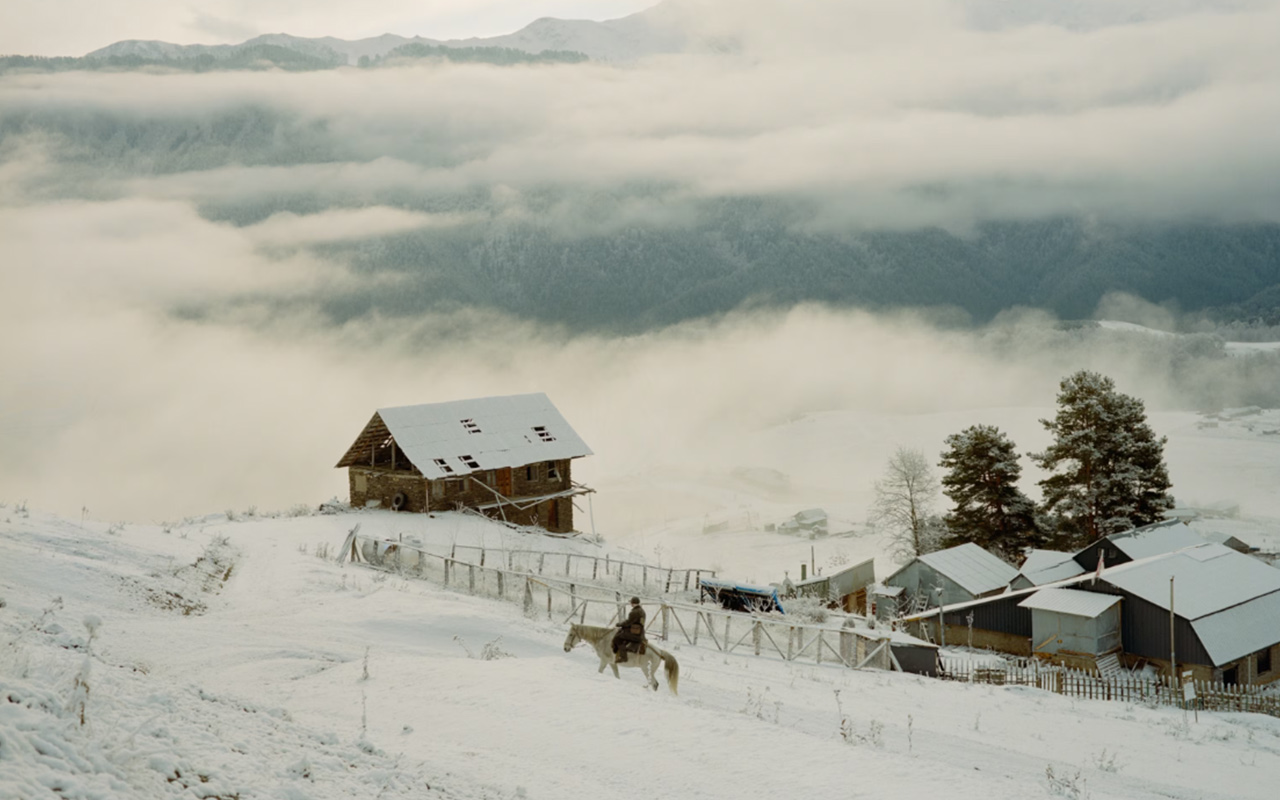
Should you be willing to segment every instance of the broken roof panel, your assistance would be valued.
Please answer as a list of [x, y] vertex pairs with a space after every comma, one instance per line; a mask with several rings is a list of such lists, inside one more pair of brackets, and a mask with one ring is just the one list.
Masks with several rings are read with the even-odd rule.
[[377, 413], [403, 452], [425, 477], [432, 479], [466, 474], [481, 469], [495, 469], [591, 455], [592, 451], [569, 425], [544, 393], [484, 398], [379, 409]]
[[1039, 586], [1083, 574], [1085, 570], [1074, 559], [1071, 553], [1060, 551], [1032, 549], [1019, 570], [1019, 574], [1033, 585]]
[[1020, 607], [1042, 610], [1090, 618], [1096, 617], [1121, 601], [1121, 597], [1117, 596], [1065, 588], [1046, 588], [1036, 592], [1019, 604]]
[[1018, 574], [1018, 570], [998, 558], [974, 543], [970, 542], [952, 548], [923, 555], [919, 560], [953, 581], [972, 594], [977, 595], [1003, 588]]

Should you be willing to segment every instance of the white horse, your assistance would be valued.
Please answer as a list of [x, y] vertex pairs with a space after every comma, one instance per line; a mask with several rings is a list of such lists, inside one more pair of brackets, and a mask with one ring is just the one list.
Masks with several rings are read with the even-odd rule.
[[[565, 651], [569, 653], [579, 641], [585, 641], [593, 646], [600, 661], [598, 672], [603, 673], [606, 666], [611, 667], [615, 678], [619, 678], [618, 667], [612, 648], [612, 641], [618, 629], [614, 627], [599, 627], [573, 623], [564, 644]], [[651, 688], [656, 691], [660, 686], [656, 676], [660, 666], [664, 664], [669, 688], [672, 694], [677, 694], [679, 670], [678, 662], [672, 654], [646, 642], [646, 652], [642, 655], [632, 652], [627, 652], [627, 659], [621, 666], [641, 668]]]

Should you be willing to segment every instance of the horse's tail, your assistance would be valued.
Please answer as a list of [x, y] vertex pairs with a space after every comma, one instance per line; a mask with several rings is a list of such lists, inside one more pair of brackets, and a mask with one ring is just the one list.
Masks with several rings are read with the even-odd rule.
[[666, 651], [658, 650], [659, 654], [664, 662], [669, 688], [672, 694], [678, 694], [679, 664], [674, 655]]

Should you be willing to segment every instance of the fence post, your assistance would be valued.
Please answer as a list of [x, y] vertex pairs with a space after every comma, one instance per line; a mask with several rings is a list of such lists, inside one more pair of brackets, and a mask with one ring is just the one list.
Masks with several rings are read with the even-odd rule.
[[545, 553], [540, 554], [538, 565], [538, 573], [540, 576], [543, 572], [545, 558]]
[[642, 566], [642, 586], [647, 586], [647, 566]]
[[667, 578], [665, 584], [664, 589], [664, 593], [670, 593], [671, 582], [673, 575], [673, 569], [669, 569]]
[[523, 601], [523, 607], [526, 614], [531, 614], [533, 605], [532, 590], [532, 584], [531, 579], [526, 577], [525, 582], [525, 591]]
[[499, 598], [505, 598], [505, 593], [504, 580], [505, 574], [500, 568], [497, 572], [497, 582]]
[[753, 626], [753, 638], [754, 654], [758, 657], [761, 653], [760, 647], [761, 635], [761, 626], [762, 624], [758, 619]]
[[663, 602], [661, 609], [661, 637], [663, 641], [668, 641], [668, 628], [670, 608]]
[[549, 620], [552, 619], [552, 590], [550, 584], [546, 584], [547, 594], [547, 616]]
[[824, 643], [823, 632], [820, 628], [817, 637], [816, 659], [816, 663], [821, 664], [822, 662], [822, 648]]
[[448, 587], [450, 583], [450, 569], [452, 560], [447, 557], [444, 561], [444, 578], [443, 582], [445, 587]]
[[692, 638], [692, 645], [697, 646], [699, 630], [702, 620], [702, 612], [698, 610], [695, 614], [695, 623]]
[[598, 558], [593, 558], [593, 564], [592, 577], [593, 581], [597, 579], [598, 574], [599, 560]]
[[793, 653], [794, 651], [793, 642], [794, 644], [795, 628], [793, 624], [789, 629], [787, 649], [787, 660], [790, 661], [794, 658]]
[[565, 573], [566, 577], [572, 577], [572, 554], [566, 554], [565, 566]]
[[573, 583], [569, 585], [569, 590], [571, 601], [571, 609], [576, 609], [577, 605], [576, 591], [576, 587]]
[[483, 547], [481, 547], [479, 565], [483, 567], [485, 565], [486, 557], [486, 549]]
[[468, 565], [469, 592], [474, 593], [475, 591], [475, 567], [472, 565]]

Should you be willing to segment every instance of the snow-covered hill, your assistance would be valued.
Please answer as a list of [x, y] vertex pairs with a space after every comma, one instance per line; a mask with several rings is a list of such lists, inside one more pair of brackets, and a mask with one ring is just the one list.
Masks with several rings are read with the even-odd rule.
[[1204, 712], [1192, 723], [1178, 711], [1074, 700], [1026, 688], [962, 685], [914, 676], [772, 661], [685, 646], [674, 650], [681, 663], [680, 695], [648, 692], [635, 675], [599, 675], [587, 652], [563, 652], [564, 625], [512, 606], [316, 556], [358, 522], [370, 533], [416, 532], [461, 544], [511, 536], [483, 522], [451, 516], [406, 518], [385, 512], [230, 520], [223, 515], [166, 527], [62, 519], [9, 506], [0, 514], [0, 797], [39, 798], [520, 798], [820, 796], [995, 798], [1270, 798], [1280, 777], [1280, 719]]

